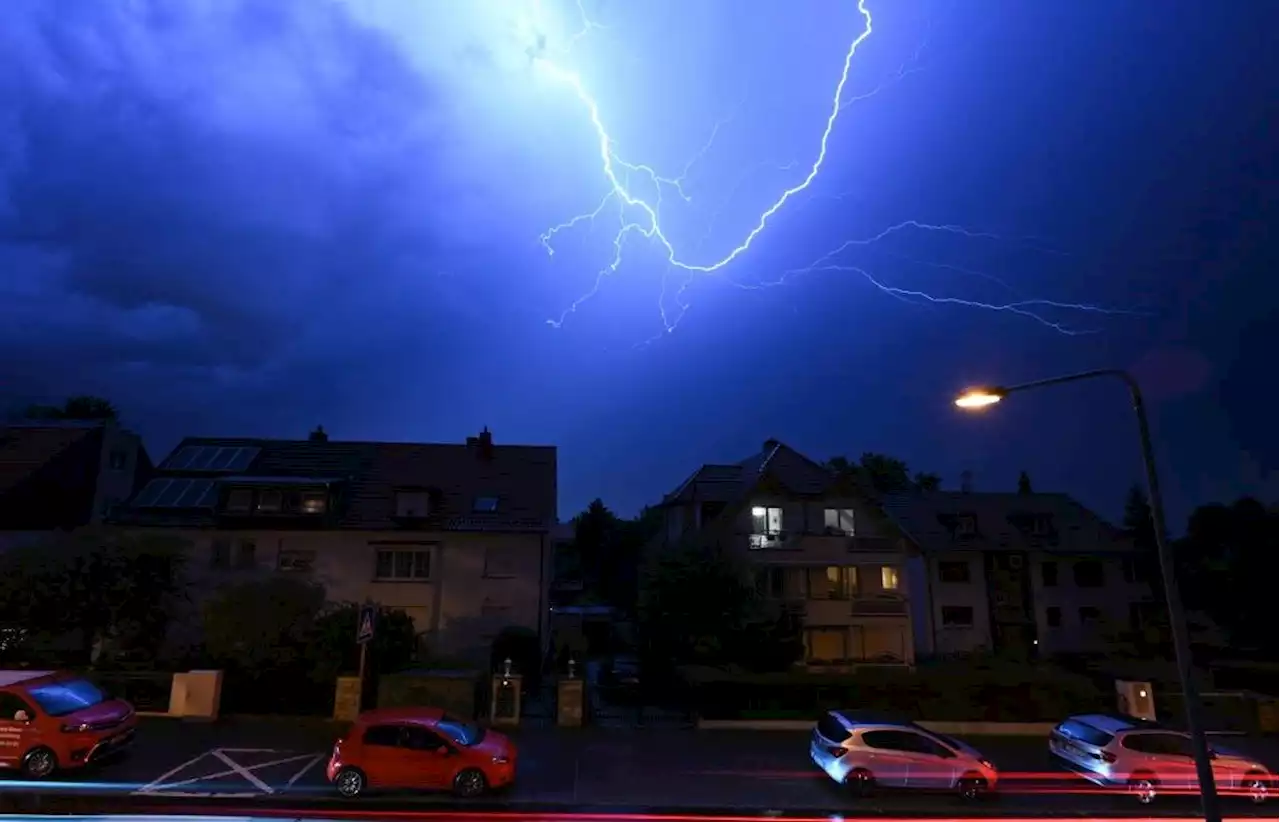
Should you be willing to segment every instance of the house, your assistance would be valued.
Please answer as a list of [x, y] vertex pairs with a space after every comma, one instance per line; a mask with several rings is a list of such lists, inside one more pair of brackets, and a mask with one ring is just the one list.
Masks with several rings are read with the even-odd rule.
[[38, 538], [46, 532], [100, 524], [111, 509], [128, 498], [153, 469], [140, 437], [112, 420], [43, 420], [0, 423], [0, 545], [16, 544]]
[[553, 446], [497, 445], [488, 429], [458, 445], [331, 441], [319, 428], [308, 440], [225, 438], [187, 438], [160, 464], [158, 474], [127, 505], [117, 520], [130, 528], [162, 529], [188, 541], [195, 553], [188, 565], [196, 589], [207, 594], [222, 586], [271, 572], [323, 583], [331, 601], [372, 602], [407, 612], [433, 652], [480, 661], [487, 658], [490, 642], [503, 627], [524, 627], [545, 636], [552, 531], [557, 515], [557, 452]]
[[844, 669], [861, 664], [914, 664], [910, 603], [911, 592], [905, 573], [905, 562], [913, 548], [868, 492], [778, 441], [768, 439], [758, 453], [736, 463], [704, 465], [663, 499], [664, 531], [650, 549], [661, 554], [693, 538], [715, 543], [744, 559], [762, 596], [788, 606], [801, 618], [807, 666]]
[[1095, 653], [1108, 651], [1121, 633], [1159, 627], [1160, 607], [1153, 595], [1151, 566], [1124, 535], [1068, 495], [1053, 493], [1012, 493], [936, 492], [888, 495], [883, 507], [922, 550], [908, 565], [908, 578], [915, 593], [915, 641], [918, 654], [936, 655], [989, 651], [1018, 654]]

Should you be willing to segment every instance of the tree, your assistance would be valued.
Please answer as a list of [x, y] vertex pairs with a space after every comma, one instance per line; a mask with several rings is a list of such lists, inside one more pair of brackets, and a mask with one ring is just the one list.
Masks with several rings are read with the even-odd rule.
[[1127, 534], [1139, 550], [1154, 557], [1157, 549], [1152, 512], [1147, 496], [1141, 485], [1133, 484], [1127, 494], [1122, 523]]
[[37, 420], [118, 420], [118, 411], [112, 403], [105, 399], [88, 395], [80, 395], [68, 398], [61, 407], [52, 405], [37, 404], [28, 406], [23, 415], [26, 419]]
[[187, 546], [184, 541], [151, 535], [134, 535], [119, 531], [87, 529], [73, 534], [57, 534], [30, 546], [14, 548], [0, 554], [0, 622], [21, 626], [28, 631], [54, 637], [75, 636], [86, 662], [95, 659], [95, 650], [108, 640], [123, 648], [156, 654], [163, 641], [176, 606], [185, 596], [182, 568]]
[[598, 498], [573, 519], [575, 534], [573, 548], [581, 564], [584, 586], [589, 593], [599, 600], [627, 612], [634, 612], [638, 583], [638, 568], [643, 547], [659, 532], [662, 522], [661, 509], [646, 508], [634, 519], [621, 519]]
[[912, 475], [907, 464], [900, 459], [874, 452], [864, 452], [856, 464], [841, 455], [827, 460], [826, 467], [841, 477], [850, 478], [880, 494], [914, 491], [938, 491], [941, 484], [940, 476], [932, 473], [918, 472]]
[[[206, 603], [202, 614], [206, 652], [214, 662], [247, 670], [286, 669], [296, 664], [304, 655], [307, 642], [313, 638], [316, 624], [325, 607], [325, 593], [323, 587], [287, 577], [270, 577], [226, 587]], [[354, 644], [355, 628], [353, 623], [349, 640]]]
[[924, 492], [934, 492], [940, 490], [941, 483], [941, 479], [938, 475], [933, 473], [918, 472], [914, 475], [913, 482], [915, 489]]
[[1034, 493], [1033, 491], [1031, 480], [1027, 472], [1024, 470], [1020, 472], [1017, 482], [1017, 493], [1026, 495]]

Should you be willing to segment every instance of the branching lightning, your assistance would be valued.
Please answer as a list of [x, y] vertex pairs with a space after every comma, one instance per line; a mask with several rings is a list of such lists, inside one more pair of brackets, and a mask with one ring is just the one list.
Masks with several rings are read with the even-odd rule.
[[[597, 273], [591, 288], [548, 324], [559, 328], [573, 312], [598, 293], [606, 278], [622, 267], [626, 245], [633, 237], [649, 241], [661, 250], [669, 274], [679, 275], [674, 294], [665, 275], [659, 305], [665, 332], [672, 332], [689, 306], [683, 294], [698, 276], [718, 275], [749, 251], [779, 212], [811, 187], [823, 169], [841, 113], [855, 103], [875, 95], [889, 85], [918, 70], [918, 54], [894, 74], [865, 93], [845, 95], [857, 51], [873, 34], [873, 19], [866, 0], [856, 0], [862, 25], [847, 47], [825, 118], [816, 129], [816, 153], [799, 181], [785, 188], [758, 216], [741, 241], [717, 258], [699, 262], [680, 252], [665, 231], [662, 218], [664, 191], [689, 201], [685, 186], [690, 171], [712, 148], [726, 121], [718, 122], [706, 142], [677, 176], [663, 176], [651, 165], [624, 160], [606, 124], [600, 104], [583, 75], [565, 64], [571, 47], [601, 25], [591, 20], [578, 0], [579, 28], [557, 54], [550, 53], [544, 35], [538, 34], [537, 47], [528, 53], [535, 68], [574, 96], [595, 132], [599, 166], [607, 188], [594, 209], [547, 229], [539, 238], [548, 255], [556, 254], [556, 237], [615, 211], [619, 226], [612, 238], [613, 256]], [[1089, 305], [1041, 299], [1012, 299], [999, 303], [936, 295], [888, 284], [869, 273], [864, 266], [840, 262], [847, 251], [876, 244], [895, 234], [910, 231], [942, 233], [975, 240], [1002, 240], [998, 235], [947, 224], [934, 224], [910, 218], [868, 236], [848, 240], [804, 266], [785, 271], [776, 280], [747, 284], [724, 278], [738, 288], [755, 289], [781, 285], [792, 275], [827, 271], [855, 273], [888, 296], [914, 303], [961, 306], [1020, 315], [1067, 335], [1088, 332], [1046, 316], [1046, 309], [1095, 315], [1135, 313]], [[914, 260], [921, 264], [984, 277], [1008, 289], [1008, 284], [990, 274], [948, 264]], [[535, 29], [542, 29], [541, 0], [534, 0]], [[665, 303], [671, 297], [679, 310], [671, 317]], [[776, 170], [789, 170], [800, 164], [771, 164]], [[693, 252], [705, 244], [706, 233]]]

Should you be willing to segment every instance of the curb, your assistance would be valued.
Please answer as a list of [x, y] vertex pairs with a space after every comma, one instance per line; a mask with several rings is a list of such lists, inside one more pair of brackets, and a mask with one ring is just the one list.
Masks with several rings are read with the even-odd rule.
[[[968, 722], [923, 720], [916, 723], [925, 728], [938, 733], [963, 736], [1047, 736], [1057, 724], [1052, 722]], [[810, 731], [814, 726], [813, 720], [698, 720], [696, 727], [700, 730], [801, 731]]]

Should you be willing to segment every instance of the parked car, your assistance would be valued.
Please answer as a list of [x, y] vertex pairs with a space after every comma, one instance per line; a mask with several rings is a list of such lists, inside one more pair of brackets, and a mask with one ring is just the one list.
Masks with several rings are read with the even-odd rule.
[[864, 795], [877, 788], [952, 791], [966, 799], [975, 799], [996, 789], [999, 781], [997, 768], [977, 750], [963, 742], [928, 730], [908, 720], [860, 711], [841, 710], [828, 712], [817, 723], [812, 734], [810, 751], [812, 760], [834, 781]]
[[19, 770], [27, 779], [45, 779], [58, 771], [80, 768], [123, 750], [133, 742], [137, 725], [137, 714], [127, 701], [110, 698], [89, 681], [72, 673], [48, 671], [0, 670], [0, 768]]
[[[1049, 745], [1050, 753], [1067, 767], [1099, 786], [1127, 788], [1141, 804], [1151, 804], [1160, 793], [1198, 793], [1199, 786], [1191, 739], [1186, 733], [1133, 717], [1099, 714], [1071, 716], [1051, 731]], [[1265, 802], [1271, 794], [1272, 776], [1264, 765], [1247, 756], [1215, 745], [1210, 755], [1216, 786], [1221, 793], [1246, 797], [1256, 803]]]
[[335, 743], [326, 771], [327, 778], [341, 796], [352, 798], [360, 796], [369, 789], [417, 789], [450, 790], [460, 797], [473, 797], [511, 784], [515, 779], [517, 752], [511, 740], [502, 734], [450, 717], [438, 708], [411, 707], [373, 710], [360, 715], [349, 733]]

